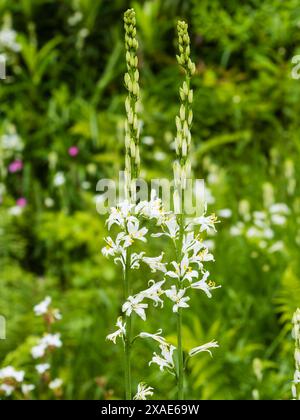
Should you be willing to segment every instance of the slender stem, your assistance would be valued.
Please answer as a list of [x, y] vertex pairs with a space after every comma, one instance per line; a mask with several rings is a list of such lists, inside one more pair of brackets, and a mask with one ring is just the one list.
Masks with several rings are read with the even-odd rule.
[[[182, 342], [182, 309], [178, 307], [177, 322], [177, 344], [178, 366], [177, 380], [178, 392], [178, 400], [184, 400], [184, 364]], [[179, 259], [178, 263], [179, 265], [183, 256], [182, 254], [183, 238], [185, 221], [183, 205], [183, 195], [181, 197], [181, 213], [179, 216], [179, 228], [180, 226], [179, 235], [178, 251]], [[180, 278], [178, 286], [180, 288], [181, 279]], [[182, 190], [182, 195], [184, 194]]]
[[[126, 400], [132, 400], [131, 375], [131, 349], [132, 321], [130, 315], [126, 320], [126, 333], [124, 350], [125, 356], [125, 396]], [[131, 257], [129, 252], [127, 251], [126, 257], [126, 261], [124, 275], [124, 287], [125, 301], [130, 295], [131, 288], [130, 283], [130, 261]]]
[[178, 358], [178, 400], [183, 400], [184, 398], [184, 392], [183, 388], [184, 376], [183, 357], [182, 342], [182, 315], [181, 308], [178, 309], [177, 320], [177, 342], [178, 348], [177, 346]]

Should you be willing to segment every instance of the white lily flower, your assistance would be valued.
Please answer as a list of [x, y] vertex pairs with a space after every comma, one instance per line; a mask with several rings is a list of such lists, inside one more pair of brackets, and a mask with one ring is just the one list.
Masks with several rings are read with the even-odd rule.
[[206, 273], [205, 271], [202, 278], [200, 281], [191, 284], [191, 288], [195, 289], [199, 289], [204, 291], [208, 298], [210, 298], [212, 297], [211, 290], [213, 290], [222, 287], [220, 286], [215, 286], [215, 284], [211, 282], [207, 283], [207, 280], [210, 274], [207, 270]]
[[166, 342], [165, 338], [161, 336], [162, 330], [160, 329], [156, 332], [158, 333], [153, 334], [145, 332], [141, 332], [139, 335], [140, 338], [150, 338], [160, 343], [161, 344], [165, 345], [166, 343]]
[[32, 348], [31, 351], [32, 357], [36, 359], [44, 356], [48, 348], [59, 348], [62, 346], [62, 342], [59, 333], [55, 334], [47, 334], [43, 337], [40, 340], [37, 345]]
[[173, 312], [178, 312], [179, 307], [180, 308], [186, 308], [190, 306], [185, 302], [190, 301], [190, 297], [183, 297], [186, 291], [186, 289], [181, 289], [177, 291], [176, 287], [174, 285], [170, 287], [172, 288], [170, 289], [165, 291], [166, 296], [176, 304], [173, 307]]
[[166, 368], [172, 371], [174, 368], [173, 353], [176, 348], [172, 345], [166, 344], [162, 344], [159, 346], [161, 350], [161, 355], [157, 355], [154, 351], [152, 360], [149, 363], [149, 365], [153, 364], [153, 363], [158, 365], [161, 371], [162, 371]]
[[142, 215], [147, 218], [151, 219], [155, 219], [157, 220], [157, 224], [160, 225], [164, 220], [166, 214], [163, 208], [161, 199], [157, 197], [155, 189], [151, 191], [151, 196], [150, 201], [142, 201], [136, 205], [136, 213]]
[[118, 327], [118, 331], [117, 329], [114, 333], [108, 335], [106, 338], [106, 339], [111, 341], [115, 344], [116, 344], [116, 340], [118, 337], [122, 338], [125, 336], [126, 332], [126, 322], [123, 323], [122, 321], [122, 317], [119, 317], [117, 320], [116, 326]]
[[44, 300], [35, 306], [34, 307], [33, 309], [36, 315], [36, 316], [40, 316], [46, 314], [48, 311], [50, 305], [52, 301], [51, 297], [47, 296]]
[[35, 366], [35, 368], [40, 375], [44, 374], [46, 371], [50, 369], [50, 365], [49, 363], [45, 363], [43, 364], [39, 364]]
[[153, 389], [152, 387], [148, 387], [145, 383], [139, 383], [138, 386], [136, 395], [133, 398], [133, 400], [147, 400], [146, 396], [152, 396], [153, 394]]
[[110, 237], [105, 238], [105, 242], [108, 244], [106, 246], [102, 248], [102, 254], [106, 257], [110, 256], [114, 256], [122, 254], [125, 252], [124, 248], [121, 244], [124, 240], [125, 236], [124, 232], [120, 232], [117, 236], [115, 241]]
[[194, 219], [193, 218], [192, 225], [199, 225], [200, 227], [200, 232], [204, 232], [205, 231], [208, 233], [212, 232], [210, 231], [216, 232], [215, 224], [219, 221], [218, 220], [214, 213], [213, 215], [207, 216], [201, 216]]
[[161, 298], [160, 300], [160, 295], [164, 294], [163, 293], [163, 291], [161, 288], [162, 286], [165, 282], [165, 280], [155, 283], [155, 281], [150, 279], [149, 283], [151, 286], [147, 289], [143, 291], [142, 291], [136, 295], [140, 300], [141, 302], [145, 297], [154, 301], [156, 305], [160, 303], [162, 307], [163, 306], [163, 302]]
[[108, 230], [110, 230], [112, 226], [112, 225], [116, 224], [124, 229], [125, 229], [125, 222], [131, 220], [136, 220], [136, 219], [132, 214], [134, 209], [134, 205], [127, 200], [124, 201], [120, 203], [119, 203], [117, 207], [112, 207], [110, 210], [110, 214], [107, 220]]
[[12, 385], [5, 384], [5, 383], [0, 385], [0, 394], [2, 391], [5, 395], [7, 397], [11, 396], [15, 389]]
[[61, 388], [61, 387], [63, 383], [62, 379], [58, 378], [55, 379], [49, 383], [49, 387], [51, 390], [55, 390]]
[[139, 240], [147, 243], [147, 239], [145, 237], [148, 231], [148, 229], [144, 227], [140, 229], [139, 228], [139, 222], [137, 219], [134, 221], [130, 221], [127, 223], [127, 227], [128, 233], [124, 238], [124, 247], [126, 247], [126, 248], [130, 246], [134, 243], [134, 240]]
[[[175, 216], [171, 217], [168, 217], [164, 222], [162, 226], [164, 230], [165, 231], [155, 234], [150, 235], [153, 237], [167, 236], [171, 238], [172, 239], [176, 239], [178, 236], [179, 230], [179, 226], [177, 222], [177, 220]], [[165, 230], [166, 228], [167, 230], [166, 232]]]
[[21, 389], [23, 394], [26, 395], [27, 395], [35, 389], [35, 385], [31, 384], [22, 384]]
[[135, 297], [131, 296], [129, 296], [127, 301], [123, 304], [122, 308], [122, 312], [125, 312], [126, 316], [131, 316], [132, 312], [135, 312], [142, 320], [146, 321], [146, 316], [145, 309], [148, 308], [148, 304], [141, 303], [143, 299], [143, 296], [137, 295]]
[[160, 271], [164, 273], [167, 271], [166, 268], [166, 263], [162, 263], [162, 258], [163, 260], [164, 253], [162, 252], [160, 256], [156, 257], [144, 257], [142, 258], [143, 262], [147, 264], [150, 268], [152, 272]]
[[218, 343], [214, 340], [201, 346], [196, 347], [190, 350], [189, 355], [191, 357], [195, 356], [196, 355], [201, 352], [208, 352], [212, 358], [212, 354], [210, 350], [212, 348], [217, 348], [219, 347]]
[[175, 271], [169, 271], [165, 274], [168, 276], [182, 281], [187, 280], [192, 283], [193, 279], [194, 278], [198, 278], [198, 272], [190, 267], [190, 261], [187, 255], [185, 255], [179, 265], [177, 262], [173, 261], [172, 264], [175, 269]]
[[14, 367], [10, 366], [8, 366], [0, 370], [0, 379], [4, 380], [7, 379], [12, 379], [16, 381], [17, 382], [23, 382], [25, 374], [25, 372], [23, 371], [17, 371]]

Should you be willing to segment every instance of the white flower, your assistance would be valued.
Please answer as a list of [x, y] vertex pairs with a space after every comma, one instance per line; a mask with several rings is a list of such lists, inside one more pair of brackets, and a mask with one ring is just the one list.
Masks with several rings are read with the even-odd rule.
[[195, 356], [196, 355], [201, 352], [208, 352], [212, 357], [212, 354], [210, 350], [211, 348], [215, 348], [219, 347], [218, 343], [214, 340], [201, 346], [196, 347], [190, 350], [189, 355], [191, 357]]
[[149, 266], [152, 272], [160, 271], [165, 273], [167, 271], [166, 268], [166, 263], [163, 263], [161, 262], [163, 258], [164, 253], [162, 252], [160, 256], [156, 257], [143, 257], [142, 260], [145, 263]]
[[134, 297], [133, 296], [129, 296], [127, 301], [123, 304], [122, 309], [123, 312], [125, 312], [126, 316], [131, 316], [131, 313], [134, 312], [143, 320], [145, 321], [146, 319], [146, 315], [145, 310], [148, 306], [148, 304], [141, 303], [142, 298], [144, 297], [138, 295]]
[[4, 392], [5, 396], [7, 397], [11, 396], [15, 389], [13, 386], [6, 384], [1, 384], [0, 387], [0, 391]]
[[148, 282], [152, 285], [147, 289], [139, 293], [135, 296], [141, 301], [145, 298], [151, 299], [156, 303], [154, 304], [158, 304], [160, 303], [162, 307], [163, 305], [163, 301], [159, 298], [161, 297], [159, 296], [163, 294], [163, 290], [161, 288], [162, 286], [165, 282], [165, 280], [155, 283], [153, 279]]
[[55, 390], [61, 388], [61, 387], [63, 383], [62, 379], [58, 378], [55, 379], [49, 383], [49, 387], [51, 390]]
[[116, 326], [118, 327], [118, 331], [117, 329], [114, 333], [108, 335], [106, 338], [106, 339], [112, 341], [115, 345], [116, 343], [116, 339], [119, 337], [123, 338], [125, 336], [126, 332], [126, 325], [125, 321], [123, 324], [122, 319], [122, 317], [119, 317], [117, 320]]
[[21, 389], [23, 394], [27, 395], [28, 394], [35, 389], [35, 385], [31, 384], [22, 384], [22, 385]]
[[166, 343], [165, 339], [161, 336], [162, 330], [160, 329], [156, 332], [158, 333], [153, 334], [145, 332], [141, 332], [139, 335], [140, 338], [150, 338], [160, 343], [165, 345]]
[[230, 218], [232, 215], [232, 210], [230, 209], [226, 209], [228, 208], [219, 210], [218, 215], [223, 218]]
[[277, 225], [281, 225], [281, 226], [286, 224], [287, 220], [286, 217], [280, 214], [274, 214], [271, 216], [271, 220], [273, 224]]
[[151, 192], [151, 197], [150, 201], [142, 201], [138, 203], [135, 210], [137, 214], [139, 214], [147, 218], [152, 219], [156, 219], [158, 225], [162, 224], [165, 218], [166, 214], [166, 213], [163, 208], [161, 199], [157, 197], [156, 192], [157, 191], [153, 190]]
[[209, 216], [201, 216], [194, 219], [193, 220], [191, 224], [194, 225], [200, 225], [200, 232], [204, 232], [205, 231], [208, 233], [212, 232], [211, 231], [215, 232], [216, 230], [215, 225], [218, 221], [216, 216], [214, 215], [216, 214], [213, 214]]
[[135, 253], [131, 254], [131, 261], [130, 268], [133, 269], [139, 269], [140, 267], [140, 262], [144, 262], [150, 268], [152, 272], [161, 271], [165, 273], [166, 271], [166, 263], [161, 263], [164, 253], [162, 252], [160, 256], [156, 257], [145, 257], [145, 252], [138, 253], [140, 254]]
[[190, 298], [188, 297], [183, 297], [186, 291], [186, 289], [181, 289], [177, 292], [175, 285], [171, 286], [171, 289], [165, 291], [166, 296], [176, 304], [173, 307], [173, 312], [178, 312], [179, 307], [180, 308], [186, 308], [190, 306], [186, 303], [186, 302], [190, 300]]
[[34, 311], [36, 315], [36, 316], [40, 316], [46, 314], [48, 311], [49, 305], [50, 305], [52, 301], [51, 297], [47, 296], [44, 300], [35, 306], [34, 307]]
[[169, 271], [165, 274], [168, 276], [182, 281], [187, 280], [192, 283], [193, 278], [198, 278], [198, 272], [190, 267], [190, 261], [187, 255], [185, 255], [182, 260], [180, 264], [178, 264], [175, 260], [171, 263], [175, 269], [175, 271]]
[[59, 172], [55, 174], [53, 181], [54, 186], [59, 187], [65, 184], [65, 176], [63, 172]]
[[200, 281], [191, 284], [191, 288], [195, 289], [199, 289], [204, 291], [208, 298], [210, 298], [212, 297], [211, 290], [213, 290], [222, 287], [220, 286], [215, 286], [215, 284], [210, 282], [211, 283], [207, 283], [207, 280], [210, 274], [207, 270], [206, 273], [205, 271], [202, 278]]
[[138, 386], [136, 395], [133, 398], [133, 400], [147, 400], [146, 396], [152, 396], [153, 394], [153, 389], [152, 387], [148, 387], [145, 383], [139, 383]]
[[133, 244], [135, 239], [145, 242], [147, 241], [145, 237], [148, 231], [148, 229], [144, 227], [141, 229], [139, 229], [139, 222], [137, 219], [133, 221], [131, 220], [127, 223], [128, 235], [126, 235], [124, 239], [125, 239], [124, 246], [127, 247]]
[[19, 206], [12, 206], [8, 211], [10, 215], [15, 216], [20, 216], [23, 212], [23, 208]]
[[290, 215], [290, 210], [288, 206], [284, 203], [276, 203], [272, 205], [271, 206], [269, 209], [270, 213], [274, 214], [275, 213], [279, 213], [288, 215], [289, 213]]
[[149, 363], [150, 366], [153, 363], [157, 364], [162, 372], [166, 368], [172, 371], [174, 368], [173, 353], [176, 348], [172, 345], [166, 344], [162, 344], [159, 346], [161, 350], [161, 355], [157, 355], [156, 353], [152, 353], [154, 354], [152, 359]]
[[116, 207], [112, 207], [110, 210], [110, 214], [107, 220], [108, 230], [110, 230], [112, 225], [116, 224], [121, 227], [125, 229], [125, 222], [131, 220], [136, 220], [136, 219], [132, 214], [134, 208], [133, 204], [126, 200], [120, 203]]
[[125, 251], [124, 246], [121, 245], [122, 241], [124, 241], [125, 236], [124, 232], [120, 232], [117, 236], [115, 241], [110, 237], [105, 238], [106, 246], [102, 248], [102, 253], [105, 257], [112, 256], [121, 255], [125, 254]]
[[23, 371], [17, 371], [14, 367], [10, 366], [8, 366], [0, 370], [0, 379], [13, 379], [17, 382], [21, 382], [24, 380], [25, 372]]
[[45, 363], [43, 364], [39, 364], [35, 366], [36, 369], [38, 373], [42, 375], [43, 374], [48, 370], [50, 369], [50, 365], [49, 363]]
[[0, 143], [2, 143], [3, 150], [22, 151], [24, 147], [24, 145], [20, 137], [17, 133], [13, 132], [6, 134], [4, 134], [0, 139]]
[[[153, 237], [167, 236], [171, 238], [172, 239], [176, 239], [178, 236], [179, 230], [179, 226], [178, 224], [175, 216], [171, 217], [168, 217], [167, 220], [165, 220], [162, 226], [164, 232], [162, 232], [155, 234], [150, 235]], [[167, 232], [166, 230], [167, 228]]]
[[0, 32], [0, 47], [9, 49], [10, 50], [14, 52], [19, 52], [21, 49], [20, 43], [16, 42], [17, 32], [10, 28], [3, 28]]
[[36, 359], [39, 358], [43, 357], [48, 348], [59, 348], [62, 346], [62, 342], [59, 333], [55, 334], [47, 334], [43, 337], [40, 340], [37, 345], [32, 348], [31, 351], [32, 357]]

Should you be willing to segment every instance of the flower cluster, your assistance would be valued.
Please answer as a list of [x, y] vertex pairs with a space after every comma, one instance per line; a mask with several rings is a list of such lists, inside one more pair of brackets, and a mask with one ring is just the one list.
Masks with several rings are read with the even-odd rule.
[[[35, 316], [42, 316], [45, 322], [46, 328], [48, 332], [43, 335], [31, 349], [31, 355], [33, 360], [40, 359], [38, 364], [35, 365], [35, 370], [44, 384], [53, 392], [56, 397], [60, 397], [62, 393], [62, 380], [59, 378], [51, 379], [51, 366], [49, 361], [49, 357], [56, 348], [60, 348], [62, 344], [61, 338], [59, 333], [52, 333], [50, 332], [52, 324], [61, 319], [62, 317], [58, 309], [51, 307], [52, 299], [48, 297], [34, 307]], [[13, 366], [8, 366], [0, 369], [0, 396], [3, 396], [7, 398], [13, 396], [19, 399], [32, 399], [32, 393], [36, 388], [35, 384], [27, 383], [25, 380], [26, 374], [24, 370], [16, 370]]]
[[129, 183], [131, 179], [137, 178], [139, 174], [140, 162], [139, 144], [140, 128], [137, 111], [138, 111], [138, 103], [140, 94], [139, 81], [138, 59], [137, 56], [138, 42], [136, 38], [136, 21], [134, 9], [130, 9], [125, 12], [124, 17], [125, 39], [126, 56], [127, 72], [124, 77], [125, 85], [128, 91], [128, 95], [125, 102], [127, 118], [125, 122], [125, 146], [126, 150], [125, 167]]
[[[125, 358], [125, 378], [126, 398], [131, 400], [131, 357], [132, 345], [136, 338], [150, 338], [159, 344], [160, 354], [155, 353], [149, 364], [157, 364], [161, 371], [165, 370], [175, 376], [178, 382], [178, 393], [180, 400], [183, 396], [183, 373], [187, 360], [200, 352], [207, 351], [211, 353], [210, 349], [219, 346], [215, 341], [191, 349], [184, 363], [182, 340], [182, 310], [188, 308], [190, 299], [189, 293], [193, 290], [202, 290], [207, 297], [212, 298], [212, 291], [218, 287], [209, 278], [209, 272], [205, 267], [206, 262], [215, 261], [213, 256], [203, 240], [203, 234], [211, 231], [216, 232], [215, 225], [218, 221], [215, 215], [198, 214], [195, 218], [186, 218], [181, 206], [186, 190], [186, 181], [190, 173], [191, 166], [188, 153], [191, 145], [191, 135], [193, 91], [190, 87], [190, 79], [195, 71], [195, 65], [190, 58], [190, 42], [186, 22], [178, 22], [179, 52], [178, 61], [185, 72], [185, 80], [180, 90], [181, 104], [179, 114], [176, 119], [177, 135], [175, 140], [177, 159], [173, 166], [175, 183], [174, 200], [174, 211], [166, 211], [155, 191], [151, 192], [150, 200], [136, 203], [127, 184], [124, 189], [128, 191], [126, 199], [110, 209], [107, 224], [108, 230], [114, 229], [114, 235], [106, 238], [106, 246], [101, 250], [104, 256], [113, 258], [114, 262], [122, 267], [124, 282], [124, 295], [125, 301], [122, 306], [122, 311], [126, 318], [119, 317], [116, 324], [117, 330], [106, 337], [115, 344], [118, 338], [123, 341]], [[128, 180], [132, 181], [132, 175], [137, 178], [139, 170], [138, 127], [136, 111], [139, 89], [136, 51], [137, 47], [134, 11], [131, 9], [125, 13], [125, 35], [127, 70], [125, 81], [129, 94], [126, 100], [127, 117], [125, 138], [126, 150], [125, 172]], [[172, 302], [172, 310], [178, 320], [177, 334], [178, 340], [177, 347], [167, 342], [162, 335], [161, 329], [156, 333], [141, 332], [132, 339], [132, 316], [137, 316], [145, 322], [150, 301], [155, 306], [163, 307], [165, 299]], [[166, 259], [163, 251], [157, 256], [147, 256], [145, 252], [136, 252], [135, 245], [147, 242], [149, 237], [154, 238], [165, 236], [170, 240], [175, 252], [175, 258]], [[148, 280], [148, 287], [140, 291], [133, 290], [130, 271], [140, 269], [142, 263], [148, 266], [153, 273], [158, 272], [161, 277], [160, 281]], [[140, 383], [135, 399], [145, 399], [147, 395], [152, 395], [152, 388]], [[155, 226], [155, 231], [149, 231], [149, 226]]]
[[31, 349], [31, 355], [34, 360], [39, 360], [39, 363], [35, 367], [36, 371], [39, 375], [43, 383], [47, 385], [49, 389], [53, 391], [54, 395], [59, 398], [62, 394], [62, 387], [63, 381], [59, 378], [52, 379], [51, 372], [50, 357], [55, 350], [62, 347], [62, 342], [60, 333], [55, 333], [51, 332], [53, 324], [62, 319], [62, 315], [58, 309], [51, 306], [52, 302], [52, 298], [48, 295], [45, 299], [34, 307], [34, 312], [36, 316], [43, 318], [47, 332], [43, 335]]

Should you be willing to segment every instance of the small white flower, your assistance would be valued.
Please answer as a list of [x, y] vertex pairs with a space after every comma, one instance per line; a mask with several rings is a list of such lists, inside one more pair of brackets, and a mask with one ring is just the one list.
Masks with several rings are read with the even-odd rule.
[[17, 382], [23, 382], [25, 374], [25, 372], [23, 371], [17, 371], [14, 367], [10, 366], [8, 366], [0, 370], [0, 379], [13, 379]]
[[162, 227], [164, 231], [156, 234], [152, 234], [151, 236], [154, 237], [167, 236], [171, 238], [171, 239], [175, 239], [178, 237], [179, 231], [179, 226], [178, 224], [175, 216], [167, 218], [163, 224]]
[[217, 217], [214, 215], [216, 214], [213, 214], [209, 216], [201, 216], [194, 219], [193, 218], [192, 224], [195, 225], [199, 225], [200, 227], [200, 232], [204, 232], [205, 231], [208, 233], [212, 232], [210, 231], [216, 232], [215, 224], [218, 222]]
[[133, 296], [129, 296], [127, 301], [123, 304], [122, 308], [122, 312], [125, 312], [126, 316], [131, 316], [132, 312], [134, 312], [144, 321], [146, 321], [146, 316], [145, 309], [148, 308], [148, 304], [141, 303], [143, 296], [138, 295], [134, 297]]
[[230, 209], [226, 209], [228, 208], [219, 210], [220, 211], [218, 213], [219, 217], [226, 218], [230, 218], [232, 215], [232, 210]]
[[55, 390], [61, 388], [61, 387], [63, 383], [62, 379], [58, 378], [55, 379], [49, 383], [49, 387], [51, 390]]
[[219, 347], [218, 343], [214, 340], [201, 346], [196, 347], [190, 350], [189, 355], [191, 357], [195, 356], [196, 355], [201, 352], [208, 352], [211, 356], [212, 358], [212, 354], [210, 350], [212, 348], [217, 348]]
[[141, 301], [145, 298], [147, 298], [154, 301], [156, 305], [160, 303], [162, 307], [163, 306], [163, 302], [160, 298], [160, 297], [163, 293], [162, 286], [165, 282], [165, 280], [155, 283], [154, 280], [150, 280], [149, 283], [151, 286], [147, 289], [143, 291], [142, 291], [136, 295], [139, 299]]
[[271, 206], [269, 209], [270, 213], [275, 214], [273, 213], [278, 213], [288, 215], [290, 214], [290, 210], [288, 206], [284, 203], [276, 203], [272, 205]]
[[0, 47], [9, 49], [10, 50], [17, 53], [21, 50], [21, 45], [16, 41], [17, 33], [13, 29], [9, 28], [3, 28], [0, 32]]
[[55, 174], [53, 181], [54, 186], [59, 187], [65, 184], [65, 176], [63, 172], [59, 172]]
[[285, 216], [280, 214], [275, 214], [271, 215], [271, 220], [273, 224], [277, 225], [282, 226], [286, 224], [287, 220]]
[[7, 397], [11, 396], [15, 389], [13, 386], [9, 385], [5, 383], [0, 385], [0, 391], [4, 392], [5, 396]]
[[35, 389], [35, 385], [31, 384], [22, 384], [21, 389], [23, 394], [26, 395], [27, 395]]
[[158, 333], [153, 334], [145, 332], [141, 332], [139, 335], [140, 338], [150, 338], [160, 343], [161, 344], [165, 345], [166, 344], [166, 340], [161, 336], [162, 330], [160, 329], [156, 332]]
[[35, 366], [35, 368], [40, 375], [44, 374], [46, 371], [50, 369], [50, 365], [49, 363], [45, 363], [43, 364], [39, 364]]
[[154, 363], [158, 365], [161, 371], [162, 371], [166, 368], [172, 371], [174, 370], [174, 368], [173, 353], [176, 348], [172, 345], [166, 344], [164, 343], [159, 346], [161, 350], [161, 355], [157, 355], [154, 351], [153, 356], [153, 357], [149, 364], [150, 365]]
[[36, 359], [44, 356], [48, 348], [59, 348], [62, 346], [62, 342], [59, 333], [55, 334], [47, 334], [43, 337], [40, 340], [37, 345], [32, 348], [31, 351], [32, 357]]
[[51, 297], [47, 296], [44, 300], [35, 306], [34, 307], [34, 311], [36, 316], [38, 316], [45, 315], [48, 311], [50, 305], [52, 301]]
[[10, 215], [15, 216], [20, 216], [23, 212], [23, 208], [19, 206], [14, 206], [10, 208], [9, 209], [8, 211]]
[[162, 252], [160, 256], [156, 257], [143, 257], [142, 260], [145, 263], [149, 266], [152, 272], [160, 271], [165, 273], [167, 271], [166, 268], [166, 263], [162, 263], [162, 261], [164, 253]]
[[108, 335], [106, 338], [106, 339], [111, 341], [115, 344], [116, 344], [116, 340], [118, 337], [122, 338], [125, 336], [126, 332], [126, 325], [125, 321], [123, 324], [122, 319], [122, 317], [119, 317], [117, 320], [116, 326], [118, 327], [118, 331], [117, 329], [114, 333]]
[[127, 234], [124, 239], [125, 239], [124, 246], [127, 247], [133, 244], [135, 240], [139, 240], [145, 242], [147, 241], [145, 237], [148, 231], [148, 229], [144, 227], [141, 230], [139, 227], [139, 221], [137, 220], [134, 221], [130, 220], [127, 225], [128, 232], [128, 236]]
[[187, 280], [192, 283], [193, 279], [194, 278], [198, 278], [198, 272], [190, 267], [190, 261], [187, 255], [185, 255], [182, 260], [180, 264], [178, 264], [175, 260], [171, 263], [175, 269], [174, 271], [169, 271], [165, 274], [168, 276], [177, 279], [181, 281]]
[[153, 389], [152, 387], [148, 387], [145, 383], [139, 383], [138, 386], [136, 395], [133, 398], [133, 400], [147, 400], [146, 396], [152, 396], [153, 394]]
[[212, 297], [211, 290], [213, 290], [222, 287], [220, 286], [215, 286], [215, 284], [210, 282], [208, 283], [207, 284], [207, 280], [210, 274], [207, 270], [206, 273], [205, 271], [202, 278], [200, 281], [191, 284], [191, 288], [195, 289], [199, 289], [204, 291], [208, 298], [210, 298]]
[[178, 312], [179, 307], [180, 308], [186, 308], [190, 306], [185, 302], [190, 301], [190, 297], [183, 297], [186, 291], [186, 289], [181, 289], [177, 291], [176, 287], [174, 285], [170, 287], [172, 288], [170, 289], [165, 291], [166, 296], [176, 304], [173, 307], [173, 312]]

